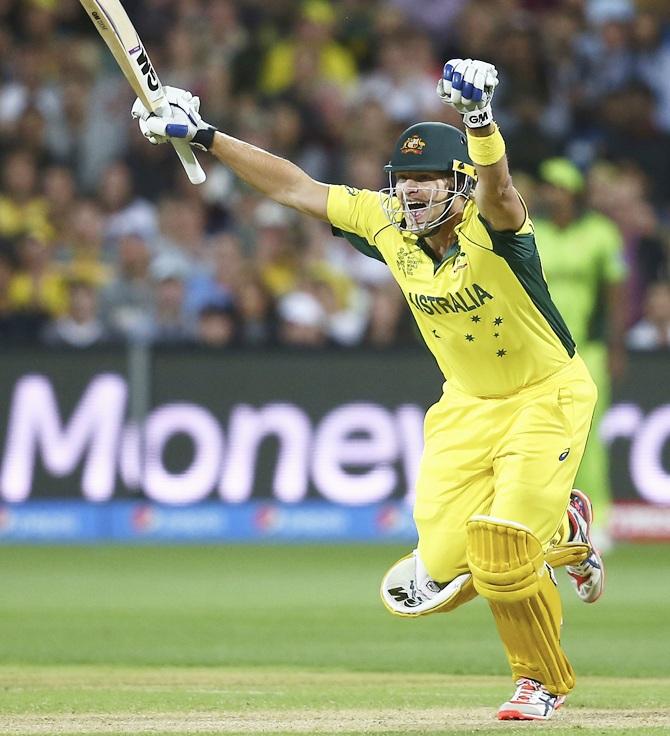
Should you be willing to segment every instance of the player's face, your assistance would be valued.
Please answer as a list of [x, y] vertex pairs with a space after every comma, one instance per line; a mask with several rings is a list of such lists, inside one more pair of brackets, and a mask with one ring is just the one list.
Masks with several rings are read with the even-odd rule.
[[389, 175], [389, 187], [380, 191], [382, 198], [382, 206], [389, 220], [400, 230], [420, 234], [424, 234], [434, 230], [452, 218], [462, 213], [472, 185], [472, 179], [466, 174], [456, 172], [413, 171], [409, 172], [399, 172]]
[[441, 175], [434, 172], [399, 172], [396, 177], [396, 194], [402, 205], [408, 229], [418, 233], [432, 229], [439, 223], [458, 214], [463, 210], [466, 200], [455, 191], [455, 176], [445, 174]]
[[436, 172], [400, 172], [396, 178], [396, 192], [405, 209], [407, 218], [416, 229], [427, 227], [444, 213], [453, 185], [450, 177], [444, 176], [436, 176]]

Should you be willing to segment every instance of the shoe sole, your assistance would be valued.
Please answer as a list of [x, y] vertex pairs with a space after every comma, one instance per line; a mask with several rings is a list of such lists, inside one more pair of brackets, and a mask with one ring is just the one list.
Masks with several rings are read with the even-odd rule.
[[524, 721], [545, 720], [549, 720], [552, 716], [533, 716], [513, 710], [506, 710], [498, 713], [498, 720], [513, 720]]
[[528, 721], [539, 720], [544, 721], [549, 720], [556, 711], [558, 711], [565, 702], [565, 696], [563, 699], [558, 701], [551, 713], [547, 716], [535, 716], [523, 713], [520, 711], [512, 709], [507, 709], [503, 711], [499, 711], [497, 715], [498, 720], [513, 720]]
[[573, 489], [571, 495], [577, 496], [580, 499], [588, 513], [587, 522], [587, 538], [590, 546], [597, 558], [600, 564], [601, 574], [601, 583], [600, 590], [597, 596], [591, 600], [583, 602], [590, 604], [595, 603], [603, 594], [605, 587], [605, 567], [599, 550], [593, 545], [590, 534], [592, 521], [594, 517], [592, 503], [586, 494], [577, 489]]

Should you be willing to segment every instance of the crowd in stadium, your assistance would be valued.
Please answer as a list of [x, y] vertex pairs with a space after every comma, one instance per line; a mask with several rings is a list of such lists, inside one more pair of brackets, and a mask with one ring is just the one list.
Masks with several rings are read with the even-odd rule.
[[[670, 11], [665, 0], [421, 0], [272, 0], [128, 0], [125, 4], [164, 83], [184, 87], [201, 97], [203, 116], [220, 129], [296, 162], [318, 180], [374, 189], [388, 185], [382, 168], [400, 131], [418, 120], [434, 119], [460, 126], [460, 116], [439, 101], [434, 89], [445, 59], [473, 57], [491, 61], [501, 71], [494, 112], [504, 134], [515, 183], [537, 221], [549, 217], [548, 185], [568, 190], [580, 213], [594, 209], [610, 222], [611, 249], [625, 262], [626, 314], [623, 339], [634, 349], [670, 348]], [[361, 255], [323, 223], [300, 217], [247, 189], [211, 157], [198, 155], [209, 176], [203, 187], [191, 186], [170, 146], [152, 146], [143, 139], [129, 113], [134, 96], [77, 0], [0, 0], [0, 340], [83, 347], [130, 339], [202, 345], [391, 346], [417, 342], [403, 298], [384, 265]]]

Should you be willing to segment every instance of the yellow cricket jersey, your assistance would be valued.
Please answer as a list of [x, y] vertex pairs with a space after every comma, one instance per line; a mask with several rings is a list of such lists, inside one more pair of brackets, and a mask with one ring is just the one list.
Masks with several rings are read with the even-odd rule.
[[328, 201], [328, 217], [336, 234], [344, 236], [362, 252], [386, 263], [402, 290], [423, 337], [445, 377], [454, 387], [468, 394], [483, 397], [507, 396], [554, 373], [571, 360], [576, 348], [569, 331], [549, 295], [536, 246], [532, 222], [528, 216], [518, 232], [496, 232], [481, 216], [474, 201], [467, 202], [462, 221], [456, 228], [457, 241], [438, 263], [424, 239], [412, 233], [398, 231], [388, 220], [382, 208], [379, 193], [345, 186], [330, 186]]

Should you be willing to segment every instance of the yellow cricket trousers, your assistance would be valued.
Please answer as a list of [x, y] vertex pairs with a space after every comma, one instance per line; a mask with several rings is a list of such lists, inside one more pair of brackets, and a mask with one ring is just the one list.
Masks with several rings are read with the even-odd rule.
[[446, 582], [466, 571], [466, 523], [474, 514], [484, 514], [522, 524], [530, 529], [546, 548], [562, 527], [572, 487], [585, 446], [597, 397], [597, 389], [582, 359], [576, 354], [571, 361], [550, 377], [507, 397], [483, 398], [467, 395], [447, 385], [441, 399], [427, 411], [424, 428], [424, 449], [418, 475], [414, 516], [419, 536], [419, 554], [429, 573], [435, 580]]

